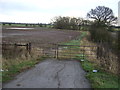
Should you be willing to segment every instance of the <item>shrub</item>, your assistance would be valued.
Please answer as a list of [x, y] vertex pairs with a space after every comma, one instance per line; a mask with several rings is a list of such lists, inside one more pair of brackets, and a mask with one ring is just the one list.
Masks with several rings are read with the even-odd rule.
[[112, 42], [112, 38], [110, 33], [107, 29], [107, 26], [105, 24], [101, 23], [98, 23], [96, 22], [92, 24], [90, 28], [91, 40], [95, 42]]

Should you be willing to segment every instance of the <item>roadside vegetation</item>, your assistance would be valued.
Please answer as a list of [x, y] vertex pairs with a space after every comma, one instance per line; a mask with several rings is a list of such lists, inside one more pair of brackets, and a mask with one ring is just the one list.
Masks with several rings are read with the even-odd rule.
[[[75, 59], [81, 62], [80, 63], [82, 65], [83, 69], [87, 72], [86, 77], [90, 82], [92, 86], [92, 88], [95, 88], [93, 89], [97, 90], [97, 88], [115, 88], [113, 89], [117, 88], [116, 89], [120, 87], [119, 80], [120, 79], [119, 76], [110, 72], [105, 71], [104, 68], [99, 65], [97, 65], [99, 64], [92, 61], [88, 59], [90, 58], [86, 56], [86, 55], [81, 55], [77, 54], [74, 56], [77, 56], [72, 58]], [[84, 42], [86, 41], [82, 41], [87, 37], [88, 32], [82, 32], [83, 37], [78, 37], [80, 38], [76, 40], [72, 40], [66, 43], [63, 44], [67, 45], [85, 45]], [[97, 70], [97, 72], [93, 72], [93, 70]], [[77, 46], [76, 48], [78, 49]], [[84, 56], [84, 59], [83, 58], [83, 56]], [[83, 61], [80, 60], [85, 60]]]
[[[102, 6], [99, 6], [94, 9], [90, 9], [92, 10], [86, 15], [90, 18], [96, 21], [91, 25], [89, 30], [90, 34], [88, 41], [90, 44], [90, 42], [95, 44], [102, 48], [99, 48], [104, 55], [103, 54], [99, 55], [100, 59], [100, 63], [97, 63], [97, 61], [91, 62], [92, 61], [88, 58], [85, 59], [87, 59], [86, 61], [81, 63], [84, 69], [88, 72], [86, 76], [90, 81], [92, 83], [92, 87], [95, 88], [120, 88], [120, 81], [119, 83], [120, 78], [119, 75], [120, 75], [118, 71], [119, 71], [119, 62], [117, 58], [116, 58], [113, 59], [115, 60], [110, 61], [110, 56], [114, 56], [114, 53], [116, 57], [118, 56], [118, 40], [117, 36], [115, 37], [114, 38], [111, 34], [111, 31], [113, 31], [111, 27], [112, 24], [116, 22], [117, 18], [117, 17], [114, 16], [113, 12], [110, 8]], [[109, 53], [111, 52], [113, 53], [109, 54], [109, 57], [106, 56], [108, 55], [103, 52]], [[92, 69], [93, 70], [97, 70], [97, 72], [93, 73]], [[83, 44], [85, 43], [83, 40]], [[104, 51], [103, 51], [102, 47], [103, 49], [104, 47]], [[112, 49], [111, 51], [109, 50]], [[112, 68], [111, 66], [112, 64]], [[113, 69], [114, 67], [114, 71]], [[114, 63], [116, 64], [113, 64]]]
[[0, 75], [2, 76], [1, 80], [2, 82], [6, 82], [13, 79], [15, 75], [16, 75], [30, 68], [36, 66], [34, 65], [45, 59], [46, 58], [45, 54], [44, 56], [40, 55], [40, 52], [38, 57], [37, 53], [33, 50], [32, 49], [30, 54], [26, 49], [27, 48], [21, 47], [16, 47], [15, 49], [14, 45], [8, 45], [10, 46], [6, 45], [5, 47], [5, 45], [1, 48], [3, 49], [2, 52], [3, 56], [2, 54], [2, 68], [0, 72], [1, 73]]
[[[103, 67], [99, 62], [98, 64], [99, 60], [94, 58], [95, 57], [86, 57], [86, 56], [85, 54], [85, 59], [82, 63], [81, 61], [81, 64], [83, 68], [87, 73], [86, 76], [89, 80], [92, 86], [92, 88], [96, 88], [94, 89], [97, 90], [97, 88], [115, 88], [113, 89], [117, 88], [116, 89], [120, 88], [120, 84], [119, 79], [120, 81], [120, 75], [119, 77], [118, 73], [114, 73], [111, 71], [110, 70], [106, 70], [107, 67]], [[93, 45], [91, 44], [95, 45], [96, 43], [91, 42], [83, 39], [82, 41], [81, 39], [81, 44], [84, 45], [85, 45], [89, 42], [89, 44]], [[93, 70], [97, 70], [97, 72], [93, 72]], [[117, 70], [114, 71], [118, 72], [118, 67]], [[104, 62], [104, 58], [103, 60], [100, 61]], [[116, 62], [116, 60], [114, 61], [111, 63]], [[89, 37], [89, 35], [86, 36]], [[117, 65], [118, 64], [114, 65], [117, 66]], [[110, 66], [111, 65], [107, 66], [110, 67]], [[77, 59], [79, 59], [78, 57]]]
[[[83, 63], [82, 61], [81, 64], [83, 68], [87, 73], [86, 76], [89, 80], [92, 86], [92, 88], [117, 88], [115, 89], [120, 88], [120, 86], [119, 81], [120, 77], [114, 74], [107, 72], [105, 72], [105, 71], [100, 68], [102, 67], [97, 67], [99, 66], [91, 62], [86, 59]], [[93, 72], [93, 70], [97, 70], [97, 72]]]
[[[18, 63], [17, 61], [17, 63], [13, 62], [13, 65], [8, 65], [7, 68], [2, 71], [2, 81], [3, 83], [13, 79], [15, 75], [16, 75], [24, 71], [29, 69], [29, 68], [33, 67], [38, 63], [45, 59], [47, 57], [41, 57], [37, 59], [26, 60], [22, 60], [22, 61]], [[3, 68], [5, 67], [4, 65]]]

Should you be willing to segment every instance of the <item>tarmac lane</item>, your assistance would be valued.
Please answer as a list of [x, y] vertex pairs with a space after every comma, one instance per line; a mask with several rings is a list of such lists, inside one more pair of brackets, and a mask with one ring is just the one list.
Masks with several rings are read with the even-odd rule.
[[91, 86], [89, 82], [85, 77], [86, 72], [81, 68], [83, 67], [81, 67], [79, 62], [75, 60], [62, 60], [52, 59], [48, 59], [46, 60], [42, 62], [41, 62], [35, 66], [35, 67], [31, 69], [21, 73], [15, 77], [15, 79], [7, 83], [3, 84], [3, 88], [91, 88]]

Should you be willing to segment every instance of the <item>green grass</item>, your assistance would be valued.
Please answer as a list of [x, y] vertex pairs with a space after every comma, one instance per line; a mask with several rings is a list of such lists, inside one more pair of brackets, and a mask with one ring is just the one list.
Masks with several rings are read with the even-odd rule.
[[[118, 76], [111, 73], [106, 72], [101, 69], [99, 68], [101, 67], [99, 67], [95, 64], [92, 63], [87, 60], [83, 61], [85, 62], [81, 62], [81, 64], [83, 68], [87, 73], [86, 77], [89, 79], [91, 84], [92, 84], [92, 88], [116, 88], [120, 87], [120, 83], [119, 85], [118, 82], [119, 77]], [[94, 69], [97, 70], [99, 71], [94, 73], [95, 72], [93, 72]]]
[[[90, 81], [92, 88], [96, 88], [94, 89], [97, 90], [99, 88], [116, 88], [120, 87], [120, 84], [118, 84], [118, 81], [119, 77], [118, 76], [111, 73], [105, 72], [105, 71], [101, 69], [102, 68], [93, 63], [88, 61], [89, 60], [85, 59], [84, 60], [84, 62], [81, 62], [81, 64], [84, 70], [87, 72], [86, 77]], [[82, 36], [79, 36], [77, 40], [72, 40], [68, 42], [64, 43], [61, 44], [68, 45], [80, 45], [80, 43], [83, 38], [84, 37], [86, 36], [86, 32], [84, 32], [80, 35]], [[83, 59], [83, 55], [84, 57], [85, 58], [87, 57], [85, 55], [81, 54], [76, 54], [75, 56], [77, 57], [73, 58], [79, 61], [82, 59]], [[98, 70], [98, 72], [94, 73], [93, 70]], [[76, 47], [77, 49], [77, 46]]]
[[[59, 59], [60, 57], [65, 56], [64, 58], [74, 58], [78, 57], [82, 59], [84, 55], [83, 55], [81, 51], [80, 53], [80, 46], [65, 46], [65, 48], [63, 47], [65, 49], [60, 52], [59, 53], [59, 57], [60, 55]], [[72, 40], [67, 42], [59, 43], [62, 45], [80, 45], [80, 42], [83, 38], [84, 37], [86, 36], [86, 32], [82, 32], [80, 36], [79, 37], [78, 36], [76, 40]], [[71, 53], [72, 53], [72, 54], [71, 55]]]
[[61, 44], [66, 45], [80, 45], [80, 42], [82, 39], [86, 34], [86, 32], [82, 32], [80, 36], [79, 37], [78, 36], [76, 40], [72, 40], [65, 43], [61, 43]]
[[[9, 68], [8, 71], [6, 71], [2, 72], [2, 82], [6, 82], [13, 79], [16, 74], [18, 74], [23, 71], [32, 67], [39, 62], [45, 59], [47, 57], [41, 57], [41, 58], [34, 60], [30, 60], [26, 61], [28, 60], [21, 62], [22, 63], [12, 65], [7, 68]], [[0, 75], [1, 75], [1, 74], [0, 73]]]
[[13, 77], [16, 73], [17, 74], [23, 70], [25, 70], [27, 68], [34, 66], [36, 62], [35, 63], [32, 59], [32, 61], [26, 61], [19, 64], [13, 65], [11, 67], [10, 66], [8, 71], [4, 71], [2, 74], [3, 76], [2, 79], [3, 77], [3, 82], [13, 79]]

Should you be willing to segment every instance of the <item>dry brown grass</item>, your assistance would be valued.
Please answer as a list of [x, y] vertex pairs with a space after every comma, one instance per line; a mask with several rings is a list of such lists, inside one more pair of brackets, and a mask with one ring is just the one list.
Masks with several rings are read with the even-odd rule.
[[25, 49], [27, 48], [23, 47], [19, 47], [21, 46], [15, 48], [14, 45], [8, 45], [3, 47], [2, 58], [1, 63], [2, 61], [2, 67], [5, 71], [5, 69], [9, 69], [10, 66], [19, 64], [23, 62], [28, 61], [35, 60], [41, 57], [42, 56], [43, 56], [42, 50], [38, 48], [32, 48], [32, 50], [30, 52]]
[[[92, 48], [91, 47], [82, 48], [85, 50], [89, 50], [90, 51], [85, 51], [85, 54], [90, 54], [91, 53], [95, 55], [93, 56], [89, 56], [87, 57], [89, 61], [90, 61], [97, 64], [98, 65], [104, 70], [115, 74], [118, 74], [118, 70], [119, 66], [118, 67], [119, 63], [118, 60], [117, 55], [116, 55], [112, 52], [107, 52], [107, 53], [109, 57], [110, 58], [104, 57], [106, 58], [101, 57], [103, 58], [97, 58], [97, 56], [96, 51], [92, 51]], [[88, 31], [87, 35], [89, 35], [81, 41], [81, 45], [88, 45], [93, 46], [97, 46], [97, 44], [90, 41], [88, 39], [90, 35]], [[97, 48], [94, 49], [97, 50]]]

